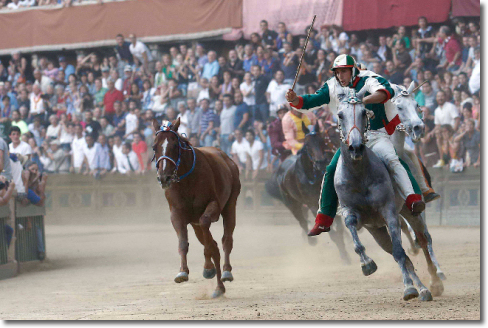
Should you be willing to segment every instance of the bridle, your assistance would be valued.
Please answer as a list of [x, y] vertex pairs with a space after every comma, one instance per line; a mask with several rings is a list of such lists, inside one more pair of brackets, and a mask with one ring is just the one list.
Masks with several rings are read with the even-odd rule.
[[[160, 130], [156, 134], [156, 138], [160, 133], [167, 132], [171, 132], [177, 137], [178, 141], [178, 157], [176, 161], [170, 157], [165, 155], [160, 156], [156, 161], [155, 166], [158, 170], [158, 165], [161, 160], [165, 159], [169, 161], [175, 165], [175, 168], [172, 175], [172, 181], [176, 182], [180, 181], [192, 173], [195, 167], [196, 161], [196, 154], [194, 148], [189, 144], [187, 149], [182, 142], [178, 133], [170, 129], [172, 125], [170, 122], [169, 124], [161, 126]], [[178, 177], [177, 173], [179, 166], [181, 163], [181, 150], [191, 150], [193, 154], [193, 163], [191, 169], [186, 173]], [[156, 157], [156, 153], [155, 152], [151, 161], [154, 161]], [[159, 182], [159, 176], [158, 179]]]
[[356, 123], [356, 104], [358, 104], [362, 102], [355, 96], [350, 96], [345, 102], [350, 103], [348, 104], [353, 104], [353, 108], [354, 124], [348, 132], [347, 135], [347, 139], [344, 135], [344, 132], [342, 128], [341, 121], [341, 119], [338, 120], [338, 127], [340, 135], [341, 142], [345, 144], [349, 144], [349, 137], [353, 130], [356, 129], [362, 136], [362, 144], [365, 144], [368, 140], [367, 133], [370, 129], [370, 121], [368, 111], [366, 116], [367, 120], [367, 126], [364, 132], [362, 134]]

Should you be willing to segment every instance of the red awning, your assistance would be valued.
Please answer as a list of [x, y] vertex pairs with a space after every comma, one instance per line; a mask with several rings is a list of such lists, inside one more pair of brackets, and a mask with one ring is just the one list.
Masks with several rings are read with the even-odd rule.
[[467, 16], [480, 16], [480, 1], [478, 0], [452, 0], [452, 17]]
[[[439, 23], [448, 20], [452, 0], [368, 0], [343, 0], [343, 28], [347, 31], [351, 31], [373, 29], [382, 29], [404, 25], [408, 26], [417, 25], [419, 16], [424, 16], [432, 23]], [[465, 0], [459, 0], [460, 2]]]
[[29, 51], [56, 50], [115, 45], [115, 37], [119, 32], [126, 36], [131, 33], [136, 34], [141, 41], [152, 42], [192, 39], [222, 35], [229, 32], [234, 28], [242, 27], [242, 0], [187, 0], [183, 2], [179, 0], [131, 0], [127, 1], [108, 2], [101, 5], [83, 5], [66, 8], [38, 8], [30, 10], [1, 12], [0, 18], [0, 55], [16, 50]]

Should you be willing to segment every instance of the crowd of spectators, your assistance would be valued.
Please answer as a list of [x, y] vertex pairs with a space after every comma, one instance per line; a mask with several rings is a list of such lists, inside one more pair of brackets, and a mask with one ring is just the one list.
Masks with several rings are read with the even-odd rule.
[[[44, 6], [55, 6], [60, 5], [64, 7], [68, 7], [76, 3], [78, 4], [82, 2], [82, 0], [0, 0], [0, 10], [4, 9], [5, 10], [15, 10], [24, 8], [28, 8]], [[96, 0], [97, 4], [102, 4], [104, 0]]]
[[[134, 35], [116, 37], [117, 44], [114, 51], [103, 57], [98, 52], [78, 54], [75, 63], [64, 56], [47, 58], [40, 54], [31, 62], [18, 52], [0, 64], [0, 136], [10, 143], [10, 153], [22, 155], [37, 164], [40, 172], [86, 174], [98, 178], [108, 174], [141, 174], [153, 169], [151, 146], [154, 138], [153, 117], [160, 121], [181, 119], [179, 131], [188, 137], [193, 146], [217, 146], [233, 157], [247, 179], [256, 179], [261, 170], [272, 171], [280, 161], [301, 148], [303, 133], [296, 122], [312, 124], [317, 120], [321, 129], [335, 124], [336, 118], [327, 106], [316, 109], [307, 116], [295, 111], [286, 103], [284, 95], [293, 82], [306, 37], [291, 34], [284, 23], [279, 23], [275, 32], [264, 19], [260, 24], [260, 32], [253, 33], [250, 39], [227, 43], [227, 50], [218, 52], [201, 44], [176, 43], [163, 53], [152, 51]], [[351, 54], [364, 69], [372, 70], [394, 83], [408, 86], [412, 80], [418, 83], [427, 80], [416, 96], [426, 124], [426, 137], [413, 146], [426, 167], [450, 165], [453, 171], [480, 164], [480, 39], [479, 20], [467, 22], [460, 19], [436, 28], [428, 24], [427, 19], [419, 17], [419, 26], [408, 28], [401, 26], [388, 34], [368, 33], [369, 37], [360, 40], [356, 33], [347, 33], [337, 26], [325, 26], [313, 31], [305, 52], [295, 91], [299, 94], [315, 92], [332, 74], [330, 67], [334, 58], [341, 54]]]

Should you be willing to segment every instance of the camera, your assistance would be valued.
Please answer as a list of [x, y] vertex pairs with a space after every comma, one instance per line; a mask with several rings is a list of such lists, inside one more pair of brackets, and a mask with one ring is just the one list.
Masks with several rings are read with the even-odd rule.
[[9, 181], [4, 182], [6, 183], [2, 182], [0, 182], [0, 190], [1, 190], [5, 189], [3, 188], [8, 189], [9, 185]]

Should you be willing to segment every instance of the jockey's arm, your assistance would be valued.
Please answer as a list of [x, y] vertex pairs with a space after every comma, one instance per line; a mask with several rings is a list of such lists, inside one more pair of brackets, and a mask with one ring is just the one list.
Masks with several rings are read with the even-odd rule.
[[363, 98], [363, 103], [366, 104], [382, 103], [386, 101], [388, 98], [387, 94], [383, 90], [379, 90], [375, 92], [374, 93]]
[[291, 89], [287, 92], [286, 97], [287, 101], [289, 101], [291, 106], [302, 112], [306, 112], [306, 110], [324, 105], [329, 103], [330, 101], [329, 87], [326, 82], [315, 94], [309, 94], [300, 96], [296, 96], [295, 92]]

